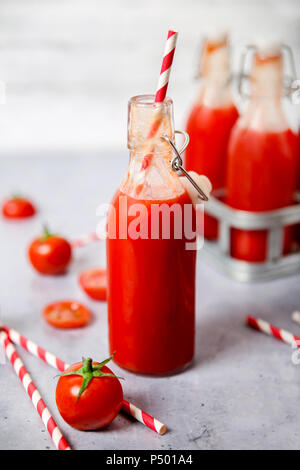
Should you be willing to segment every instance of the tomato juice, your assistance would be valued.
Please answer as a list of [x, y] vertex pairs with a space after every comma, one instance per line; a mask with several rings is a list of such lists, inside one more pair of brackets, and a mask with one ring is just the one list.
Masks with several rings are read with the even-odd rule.
[[171, 213], [170, 224], [170, 239], [162, 239], [161, 229], [158, 239], [119, 239], [119, 205], [120, 195], [127, 198], [128, 212], [135, 203], [143, 204], [147, 212], [146, 219], [141, 223], [151, 227], [151, 205], [164, 203], [169, 207], [176, 205], [183, 211], [177, 222], [183, 224], [184, 204], [191, 204], [190, 199], [186, 192], [173, 199], [160, 201], [146, 200], [140, 201], [117, 191], [112, 203], [116, 210], [117, 236], [107, 240], [108, 294], [109, 341], [111, 353], [116, 352], [114, 359], [119, 365], [136, 372], [151, 374], [165, 373], [182, 368], [192, 360], [194, 349], [195, 295], [195, 267], [196, 251], [186, 249], [186, 244], [191, 241], [184, 237], [176, 240], [176, 219]]

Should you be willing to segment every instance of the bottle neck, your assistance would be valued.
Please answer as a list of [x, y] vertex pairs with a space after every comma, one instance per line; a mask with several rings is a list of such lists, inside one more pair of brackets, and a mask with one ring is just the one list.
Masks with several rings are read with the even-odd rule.
[[270, 56], [261, 56], [258, 54], [255, 55], [250, 81], [250, 100], [247, 109], [238, 122], [240, 127], [253, 129], [262, 132], [282, 132], [290, 128], [288, 118], [282, 104], [283, 68], [281, 53]]
[[232, 102], [232, 96], [230, 78], [231, 78], [230, 67], [230, 61], [229, 46], [227, 40], [219, 43], [215, 43], [208, 41], [205, 43], [203, 51], [201, 69], [201, 74], [202, 82], [199, 95], [198, 102], [207, 106], [216, 107], [229, 106]]
[[283, 67], [281, 54], [271, 57], [260, 57], [259, 55], [255, 55], [253, 68], [251, 76], [251, 99], [275, 101], [277, 103], [281, 101], [283, 82]]
[[164, 200], [171, 199], [185, 192], [178, 176], [171, 166], [173, 155], [171, 149], [166, 148], [164, 152], [162, 151], [157, 152], [154, 147], [151, 150], [146, 142], [143, 150], [139, 149], [130, 150], [129, 163], [128, 170], [121, 184], [121, 191], [134, 198], [142, 200]]
[[169, 98], [158, 106], [154, 102], [154, 96], [145, 95], [132, 98], [129, 103], [128, 124], [128, 147], [130, 151], [129, 165], [127, 173], [121, 184], [121, 191], [132, 197], [139, 199], [151, 199], [155, 200], [166, 199], [171, 199], [183, 192], [182, 186], [176, 173], [171, 169], [171, 163], [173, 156], [171, 146], [161, 137], [166, 135], [174, 142], [174, 131], [172, 102]]

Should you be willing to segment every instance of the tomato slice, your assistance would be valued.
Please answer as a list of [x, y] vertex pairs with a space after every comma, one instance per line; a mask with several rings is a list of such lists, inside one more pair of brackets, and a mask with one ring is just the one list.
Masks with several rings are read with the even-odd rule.
[[27, 199], [19, 197], [15, 197], [6, 200], [2, 206], [2, 213], [4, 217], [11, 219], [21, 219], [33, 216], [36, 212], [34, 205]]
[[75, 301], [60, 301], [49, 304], [44, 308], [43, 312], [43, 316], [46, 321], [51, 325], [57, 328], [65, 329], [72, 328], [78, 328], [86, 325], [91, 316], [90, 311], [86, 307], [79, 303]]
[[79, 282], [82, 288], [90, 298], [100, 301], [105, 301], [107, 297], [107, 277], [105, 269], [94, 268], [83, 272], [79, 277]]

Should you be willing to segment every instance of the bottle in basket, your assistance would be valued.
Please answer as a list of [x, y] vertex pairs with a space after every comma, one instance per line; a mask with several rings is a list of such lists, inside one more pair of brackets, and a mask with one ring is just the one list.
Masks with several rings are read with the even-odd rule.
[[[230, 48], [228, 39], [225, 34], [217, 38], [209, 38], [204, 41], [201, 60], [201, 68], [198, 74], [203, 78], [199, 96], [191, 111], [187, 123], [187, 131], [190, 137], [190, 144], [186, 151], [185, 160], [187, 169], [207, 175], [211, 181], [214, 190], [225, 187], [227, 145], [231, 130], [238, 117], [238, 112], [233, 102], [231, 86], [230, 55]], [[207, 239], [216, 239], [218, 235], [218, 222], [212, 217], [205, 214], [204, 233]]]
[[[299, 160], [297, 145], [297, 134], [291, 127], [283, 107], [283, 47], [272, 45], [254, 48], [252, 69], [250, 76], [250, 97], [247, 109], [237, 122], [232, 131], [228, 148], [227, 189], [226, 203], [236, 209], [257, 212], [274, 210], [293, 204], [295, 191], [297, 186], [297, 176]], [[236, 258], [251, 262], [262, 262], [266, 260], [267, 252], [267, 230], [253, 230], [249, 231], [231, 228], [231, 255]], [[291, 250], [292, 242], [292, 227], [286, 227], [282, 250], [283, 254], [287, 253]]]
[[[300, 125], [298, 125], [298, 154], [299, 160], [298, 179], [298, 183], [297, 187], [298, 193], [298, 203], [300, 203]], [[294, 231], [295, 235], [295, 245], [296, 251], [300, 251], [300, 224], [297, 224]], [[300, 102], [297, 99], [297, 101], [298, 106]]]

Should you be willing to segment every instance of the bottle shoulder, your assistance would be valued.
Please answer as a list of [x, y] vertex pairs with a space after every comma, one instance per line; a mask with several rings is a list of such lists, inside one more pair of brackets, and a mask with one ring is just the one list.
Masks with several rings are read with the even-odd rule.
[[289, 117], [280, 100], [279, 101], [267, 100], [260, 99], [262, 100], [251, 100], [248, 104], [244, 112], [237, 121], [237, 125], [241, 128], [246, 128], [265, 133], [281, 133], [293, 128], [292, 127]]

